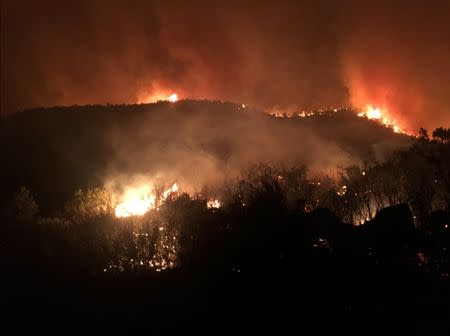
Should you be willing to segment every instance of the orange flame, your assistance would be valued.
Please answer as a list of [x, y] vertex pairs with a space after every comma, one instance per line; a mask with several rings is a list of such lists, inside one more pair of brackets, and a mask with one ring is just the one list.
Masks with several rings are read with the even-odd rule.
[[367, 107], [366, 114], [367, 118], [370, 119], [377, 119], [377, 120], [381, 118], [382, 114], [380, 108], [375, 107], [375, 108], [370, 105]]
[[115, 216], [121, 218], [135, 216], [142, 216], [152, 209], [159, 210], [159, 207], [173, 194], [179, 190], [179, 186], [176, 183], [163, 191], [161, 195], [158, 198], [154, 191], [149, 185], [145, 185], [135, 188], [128, 188], [122, 196], [120, 197], [121, 201], [115, 208]]
[[178, 101], [178, 95], [175, 93], [174, 93], [170, 95], [167, 100], [173, 103]]
[[219, 200], [215, 199], [211, 199], [207, 201], [207, 208], [210, 209], [217, 209], [221, 207], [221, 202]]
[[366, 110], [359, 113], [358, 114], [359, 117], [364, 117], [368, 119], [377, 121], [377, 122], [386, 127], [392, 129], [396, 133], [400, 133], [410, 135], [409, 133], [405, 131], [398, 125], [397, 121], [390, 119], [386, 110], [379, 107], [374, 107], [371, 105], [367, 105]]
[[145, 103], [143, 104], [150, 103], [154, 103], [162, 101], [167, 101], [173, 103], [178, 102], [179, 98], [177, 93], [172, 93], [168, 94], [163, 91], [156, 91], [158, 92], [153, 92], [150, 94], [143, 94], [138, 97], [138, 103]]

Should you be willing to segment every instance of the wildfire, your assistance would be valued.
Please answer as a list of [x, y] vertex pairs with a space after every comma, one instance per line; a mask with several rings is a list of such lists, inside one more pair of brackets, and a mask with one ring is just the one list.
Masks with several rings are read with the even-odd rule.
[[120, 218], [132, 216], [142, 216], [151, 209], [155, 207], [156, 203], [156, 196], [152, 194], [150, 188], [146, 187], [139, 188], [131, 188], [127, 190], [122, 198], [122, 202], [117, 205], [115, 209], [115, 215]]
[[210, 209], [217, 209], [221, 207], [221, 202], [219, 200], [215, 199], [210, 199], [212, 200], [207, 201], [207, 208]]
[[408, 134], [409, 136], [409, 133], [403, 130], [398, 124], [395, 120], [389, 119], [386, 115], [385, 111], [378, 107], [373, 107], [372, 105], [368, 105], [365, 111], [363, 111], [357, 114], [360, 117], [364, 117], [370, 120], [374, 120], [388, 128], [390, 128], [396, 133]]
[[141, 216], [153, 209], [158, 210], [160, 205], [164, 203], [170, 196], [179, 190], [178, 184], [174, 183], [173, 185], [163, 191], [158, 198], [156, 194], [152, 188], [147, 185], [137, 188], [129, 188], [121, 198], [122, 201], [115, 207], [115, 216], [121, 218], [135, 216]]
[[369, 105], [367, 108], [366, 113], [367, 118], [370, 119], [380, 119], [382, 115], [381, 112], [380, 108], [375, 108]]
[[175, 93], [174, 93], [170, 95], [167, 100], [168, 100], [168, 101], [173, 103], [178, 101], [178, 95]]
[[179, 187], [177, 183], [174, 183], [171, 187], [163, 191], [162, 196], [161, 194], [160, 201], [159, 199], [160, 204], [165, 201], [166, 201], [168, 197], [172, 194], [177, 192], [179, 189]]
[[[413, 135], [413, 134], [402, 129], [399, 125], [395, 120], [389, 118], [386, 110], [379, 107], [374, 107], [368, 104], [366, 109], [357, 114], [358, 117], [366, 118], [374, 121], [386, 127], [391, 129], [394, 133], [400, 133], [408, 135]], [[305, 118], [318, 115], [319, 116], [326, 115], [330, 115], [331, 112], [335, 113], [340, 111], [344, 112], [350, 110], [347, 108], [334, 108], [329, 110], [324, 110], [320, 109], [307, 112], [307, 111], [296, 112], [286, 113], [282, 113], [278, 111], [271, 112], [270, 115], [277, 118]]]
[[160, 92], [149, 94], [141, 95], [138, 99], [138, 103], [154, 103], [162, 101], [167, 101], [173, 103], [178, 102], [179, 98], [177, 93], [171, 93], [169, 94], [163, 91], [164, 92]]

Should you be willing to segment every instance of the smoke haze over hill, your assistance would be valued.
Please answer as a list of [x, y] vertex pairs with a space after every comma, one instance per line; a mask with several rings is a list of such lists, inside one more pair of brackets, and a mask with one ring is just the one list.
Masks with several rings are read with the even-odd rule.
[[[391, 130], [371, 121], [355, 116], [354, 112], [345, 110], [314, 115], [310, 117], [276, 118], [259, 111], [236, 104], [204, 101], [182, 101], [175, 103], [163, 102], [149, 105], [83, 106], [31, 110], [16, 114], [5, 119], [0, 130], [4, 137], [1, 148], [1, 156], [8, 158], [1, 177], [5, 197], [16, 189], [18, 185], [27, 185], [40, 194], [60, 200], [67, 199], [76, 189], [104, 185], [120, 188], [141, 179], [147, 182], [179, 183], [182, 188], [190, 192], [200, 191], [204, 187], [221, 188], [223, 183], [243, 176], [254, 165], [262, 163], [288, 168], [293, 166], [304, 165], [308, 167], [311, 176], [323, 175], [338, 176], [340, 168], [382, 160], [392, 151], [409, 145], [411, 140], [408, 136], [395, 133]], [[48, 184], [48, 175], [53, 180]]]

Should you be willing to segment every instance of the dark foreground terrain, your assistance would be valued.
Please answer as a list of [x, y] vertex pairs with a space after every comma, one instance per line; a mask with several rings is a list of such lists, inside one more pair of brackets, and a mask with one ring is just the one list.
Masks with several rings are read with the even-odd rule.
[[[450, 131], [438, 128], [429, 139], [425, 131], [413, 141], [349, 115], [330, 114], [322, 119], [279, 119], [263, 116], [258, 119], [261, 127], [269, 122], [272, 138], [289, 130], [299, 147], [305, 131], [317, 124], [329, 144], [339, 139], [339, 150], [360, 158], [360, 165], [342, 168], [340, 178], [310, 177], [307, 165], [285, 167], [263, 163], [226, 185], [216, 195], [174, 193], [158, 208], [137, 217], [116, 218], [113, 197], [100, 183], [111, 159], [117, 167], [139, 169], [154, 162], [139, 149], [130, 157], [144, 159], [122, 165], [132, 147], [140, 149], [154, 136], [158, 148], [189, 148], [188, 153], [213, 153], [224, 166], [243, 153], [241, 145], [234, 142], [235, 137], [216, 138], [217, 142], [184, 142], [186, 133], [195, 133], [199, 128], [188, 123], [177, 124], [180, 111], [170, 112], [173, 106], [162, 104], [167, 113], [162, 116], [151, 110], [158, 107], [132, 106], [138, 111], [126, 118], [122, 113], [126, 106], [111, 108], [116, 115], [109, 125], [102, 125], [107, 111], [102, 107], [85, 107], [81, 119], [73, 106], [67, 112], [66, 119], [60, 117], [61, 110], [37, 110], [18, 115], [2, 124], [7, 141], [2, 143], [2, 156], [10, 158], [0, 178], [3, 184], [0, 211], [0, 243], [3, 291], [2, 329], [9, 334], [42, 332], [55, 334], [128, 333], [138, 329], [149, 335], [173, 332], [242, 333], [271, 332], [278, 333], [331, 333], [355, 331], [362, 335], [371, 332], [416, 332], [448, 334], [450, 329]], [[172, 137], [164, 132], [138, 133], [144, 114], [150, 121], [161, 117], [165, 126], [173, 116], [176, 146], [171, 143]], [[336, 120], [348, 120], [374, 131], [352, 148], [354, 140]], [[117, 151], [105, 134], [119, 126], [124, 128], [113, 134], [129, 140], [126, 153]], [[200, 123], [214, 129], [215, 125], [225, 123], [224, 113], [210, 117], [206, 108]], [[391, 143], [395, 150], [382, 161], [376, 161], [375, 144]], [[206, 103], [206, 107], [226, 110], [237, 106]], [[220, 208], [207, 207], [211, 196], [220, 198]], [[90, 110], [93, 122], [90, 129], [82, 127]], [[194, 114], [189, 108], [201, 103], [185, 102], [184, 112]], [[242, 125], [226, 119], [230, 130]], [[57, 134], [64, 135], [64, 143], [59, 145]], [[182, 166], [187, 175], [195, 169]], [[120, 124], [121, 117], [129, 123]]]
[[[234, 332], [261, 332], [269, 330], [280, 332], [359, 330], [360, 326], [381, 331], [394, 326], [400, 330], [422, 331], [449, 330], [450, 298], [448, 231], [436, 229], [431, 234], [415, 229], [406, 205], [386, 209], [370, 223], [360, 227], [339, 223], [328, 211], [319, 209], [309, 214], [277, 214], [276, 218], [261, 209], [239, 214], [234, 223], [244, 226], [233, 230], [214, 228], [193, 237], [180, 238], [183, 250], [179, 251], [177, 267], [159, 271], [127, 261], [121, 271], [109, 267], [106, 272], [95, 259], [103, 252], [103, 247], [95, 246], [95, 239], [87, 239], [72, 246], [47, 228], [15, 227], [8, 232], [9, 241], [15, 246], [7, 246], [3, 277], [6, 296], [4, 318], [10, 331], [43, 330], [59, 333], [88, 333], [99, 328], [100, 332], [141, 330], [148, 333], [177, 331]], [[231, 215], [212, 213], [211, 224], [229, 220]], [[435, 218], [436, 225], [441, 224], [442, 218]], [[130, 253], [127, 246], [121, 253]]]

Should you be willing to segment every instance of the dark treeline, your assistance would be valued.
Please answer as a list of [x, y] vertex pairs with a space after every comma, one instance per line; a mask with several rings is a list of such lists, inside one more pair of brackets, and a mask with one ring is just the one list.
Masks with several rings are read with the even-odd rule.
[[156, 332], [179, 330], [273, 331], [335, 331], [341, 326], [346, 330], [366, 321], [374, 329], [396, 324], [404, 330], [448, 330], [450, 309], [450, 137], [447, 128], [434, 130], [431, 139], [424, 129], [411, 147], [396, 151], [379, 163], [374, 161], [342, 169], [340, 178], [311, 177], [306, 166], [256, 165], [244, 176], [227, 185], [217, 197], [222, 201], [219, 208], [207, 207], [209, 195], [178, 193], [171, 196], [159, 207], [139, 217], [115, 218], [113, 196], [100, 186], [84, 187], [66, 199], [63, 206], [52, 211], [41, 212], [40, 208], [45, 198], [35, 198], [33, 187], [19, 187], [2, 205], [1, 216], [3, 272], [7, 290], [7, 319], [19, 316], [22, 323], [11, 328], [51, 329], [87, 331], [94, 327], [112, 331], [138, 329]]

